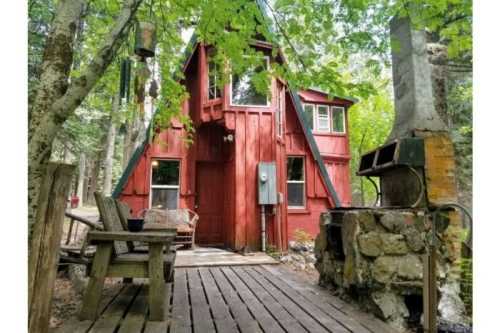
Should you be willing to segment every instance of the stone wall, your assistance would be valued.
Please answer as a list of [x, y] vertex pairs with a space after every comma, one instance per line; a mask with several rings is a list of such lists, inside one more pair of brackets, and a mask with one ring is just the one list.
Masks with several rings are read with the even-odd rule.
[[[424, 210], [420, 209], [351, 209], [322, 214], [320, 221], [320, 231], [315, 244], [316, 267], [320, 273], [320, 284], [333, 287], [343, 294], [357, 299], [362, 306], [398, 328], [408, 327], [408, 319], [420, 322], [423, 281], [423, 255], [425, 255], [427, 238], [429, 229]], [[456, 240], [445, 232], [440, 234], [439, 260], [437, 265], [440, 293], [440, 311], [447, 316], [447, 320], [459, 321], [464, 307], [455, 291], [456, 286], [453, 268], [457, 258], [457, 245], [449, 243]]]

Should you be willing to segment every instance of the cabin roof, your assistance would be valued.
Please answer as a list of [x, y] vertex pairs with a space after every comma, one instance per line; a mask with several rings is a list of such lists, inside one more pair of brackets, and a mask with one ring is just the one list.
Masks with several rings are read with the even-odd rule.
[[[341, 207], [341, 203], [334, 186], [329, 176], [322, 158], [319, 149], [312, 133], [305, 120], [301, 100], [297, 91], [289, 89], [291, 97], [299, 122], [304, 133], [305, 137], [314, 159], [319, 168], [320, 174], [326, 187], [330, 197], [333, 201], [335, 207]], [[145, 140], [135, 151], [126, 167], [113, 191], [112, 196], [117, 199], [125, 186], [127, 181], [145, 150], [150, 140], [151, 126], [152, 120], [148, 128]], [[197, 35], [193, 33], [184, 51], [183, 71], [185, 71], [191, 60], [199, 44], [197, 40]], [[257, 0], [259, 6], [263, 15], [267, 15], [266, 10], [262, 7], [261, 1]], [[325, 94], [325, 92], [321, 91], [314, 87], [312, 90]], [[342, 98], [354, 103], [355, 99]], [[273, 36], [274, 35], [271, 27], [267, 27]], [[279, 56], [283, 57], [280, 50]]]

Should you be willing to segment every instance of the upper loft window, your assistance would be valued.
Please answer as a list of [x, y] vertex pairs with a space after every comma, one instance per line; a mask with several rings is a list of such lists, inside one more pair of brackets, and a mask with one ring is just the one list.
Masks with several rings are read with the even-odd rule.
[[218, 85], [217, 82], [219, 80], [218, 73], [218, 67], [216, 63], [211, 59], [209, 57], [208, 66], [208, 99], [211, 100], [216, 99], [221, 97], [221, 90]]
[[240, 75], [234, 74], [231, 77], [231, 105], [240, 106], [259, 106], [257, 107], [269, 106], [269, 101], [268, 96], [257, 91], [251, 79], [256, 75], [261, 73], [269, 68], [269, 57], [263, 57], [263, 61], [262, 65], [252, 67]]
[[345, 107], [323, 105], [319, 104], [304, 104], [303, 107], [306, 122], [310, 129], [316, 132], [325, 133], [332, 133], [345, 134]]
[[332, 131], [335, 133], [345, 133], [345, 108], [343, 107], [333, 106], [331, 107], [332, 119]]
[[180, 162], [175, 160], [153, 160], [152, 163], [151, 192], [151, 208], [168, 209], [175, 209], [178, 207], [179, 189], [179, 166]]

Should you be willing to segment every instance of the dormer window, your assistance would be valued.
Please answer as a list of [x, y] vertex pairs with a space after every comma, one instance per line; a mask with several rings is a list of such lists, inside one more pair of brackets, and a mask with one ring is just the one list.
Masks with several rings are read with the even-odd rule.
[[252, 80], [255, 75], [268, 69], [269, 65], [269, 57], [263, 57], [263, 64], [255, 67], [252, 67], [240, 75], [233, 74], [231, 77], [231, 105], [238, 106], [253, 106], [262, 107], [269, 106], [269, 101], [268, 96], [257, 91]]
[[216, 99], [221, 97], [221, 89], [218, 87], [217, 82], [219, 78], [218, 77], [218, 70], [217, 65], [213, 60], [209, 59], [208, 66], [208, 99], [211, 100]]
[[306, 122], [310, 129], [318, 133], [328, 133], [345, 134], [345, 111], [344, 107], [323, 105], [324, 104], [304, 104], [303, 107]]

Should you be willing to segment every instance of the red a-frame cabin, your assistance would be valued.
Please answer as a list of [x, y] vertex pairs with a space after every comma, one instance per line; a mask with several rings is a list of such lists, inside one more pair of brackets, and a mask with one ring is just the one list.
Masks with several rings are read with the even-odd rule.
[[[304, 230], [314, 237], [318, 233], [319, 214], [334, 206], [350, 206], [348, 123], [347, 110], [355, 101], [344, 98], [328, 99], [327, 94], [315, 89], [297, 92], [291, 91], [279, 78], [271, 78], [271, 97], [262, 96], [248, 84], [251, 74], [236, 76], [222, 89], [218, 89], [210, 72], [209, 48], [193, 39], [191, 43], [192, 52], [187, 56], [184, 66], [185, 79], [183, 83], [191, 96], [183, 105], [183, 112], [191, 117], [196, 131], [193, 144], [187, 147], [183, 141], [184, 129], [176, 122], [137, 149], [116, 187], [113, 195], [129, 204], [135, 215], [144, 208], [157, 207], [169, 208], [186, 207], [198, 212], [200, 219], [196, 233], [196, 243], [201, 245], [220, 246], [239, 250], [245, 247], [249, 250], [259, 250], [261, 242], [261, 209], [257, 200], [257, 166], [259, 162], [276, 162], [278, 204], [266, 207], [266, 243], [284, 250], [298, 228]], [[265, 54], [264, 65], [276, 60], [271, 57], [272, 44], [257, 41], [254, 46]]]

